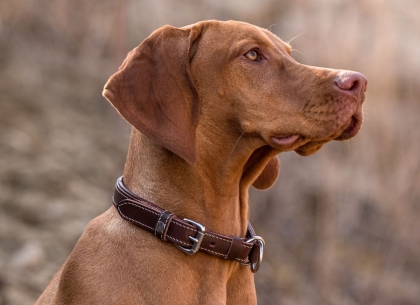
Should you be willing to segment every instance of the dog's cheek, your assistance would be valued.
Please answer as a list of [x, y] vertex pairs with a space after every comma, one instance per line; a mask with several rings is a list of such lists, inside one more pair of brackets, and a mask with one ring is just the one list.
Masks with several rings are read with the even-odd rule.
[[258, 189], [262, 190], [270, 188], [275, 182], [278, 178], [281, 166], [280, 160], [279, 160], [278, 156], [274, 156], [268, 163], [264, 169], [258, 177], [253, 183], [253, 186]]

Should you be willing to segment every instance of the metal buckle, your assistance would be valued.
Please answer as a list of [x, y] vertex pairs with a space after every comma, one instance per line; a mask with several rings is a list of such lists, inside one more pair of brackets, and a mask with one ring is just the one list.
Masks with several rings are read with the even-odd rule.
[[257, 272], [259, 268], [263, 258], [263, 254], [264, 250], [265, 242], [262, 237], [258, 236], [254, 236], [250, 238], [245, 242], [257, 242], [260, 246], [260, 251], [259, 255], [258, 260], [256, 263], [246, 262], [241, 264], [247, 266], [250, 265], [251, 273], [255, 273]]
[[205, 235], [205, 228], [206, 227], [201, 224], [191, 220], [184, 218], [183, 220], [193, 225], [198, 229], [196, 237], [188, 236], [189, 238], [193, 243], [190, 249], [186, 248], [177, 244], [175, 244], [176, 247], [182, 251], [189, 255], [192, 255], [196, 253], [199, 249], [202, 241]]

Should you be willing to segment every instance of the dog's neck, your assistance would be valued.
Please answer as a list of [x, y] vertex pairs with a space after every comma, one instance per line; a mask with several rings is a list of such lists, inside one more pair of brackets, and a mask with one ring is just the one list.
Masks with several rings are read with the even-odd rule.
[[[200, 143], [198, 150], [198, 161], [193, 166], [174, 154], [161, 147], [133, 128], [131, 136], [127, 159], [124, 171], [124, 182], [131, 191], [180, 217], [188, 218], [201, 223], [211, 230], [229, 235], [244, 236], [246, 232], [247, 224], [249, 220], [248, 191], [249, 187], [252, 182], [253, 177], [244, 178], [244, 169], [252, 153], [249, 149], [245, 150], [240, 148], [236, 142], [236, 148], [226, 149], [225, 153], [212, 151], [208, 149], [200, 149], [200, 147], [206, 147], [206, 143]], [[207, 139], [211, 141], [208, 137], [199, 137]]]

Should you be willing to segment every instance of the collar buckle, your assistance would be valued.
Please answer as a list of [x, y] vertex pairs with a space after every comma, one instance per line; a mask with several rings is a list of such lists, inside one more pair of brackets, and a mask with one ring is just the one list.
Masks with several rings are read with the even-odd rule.
[[186, 248], [177, 244], [174, 244], [178, 249], [189, 255], [194, 255], [199, 249], [202, 241], [205, 235], [205, 226], [199, 223], [186, 218], [183, 219], [183, 220], [193, 225], [198, 229], [197, 234], [195, 237], [191, 236], [188, 236], [189, 238], [193, 243], [191, 247], [192, 248]]

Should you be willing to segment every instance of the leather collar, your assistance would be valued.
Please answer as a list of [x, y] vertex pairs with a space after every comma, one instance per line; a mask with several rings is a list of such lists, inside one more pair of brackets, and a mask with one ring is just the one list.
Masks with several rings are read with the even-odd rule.
[[192, 220], [179, 218], [175, 215], [140, 197], [136, 195], [126, 188], [123, 183], [123, 176], [117, 180], [113, 199], [114, 205], [122, 218], [151, 233], [163, 241], [171, 241], [177, 248], [186, 253], [192, 255], [199, 251], [227, 260], [233, 260], [245, 265], [250, 265], [251, 271], [255, 273], [258, 269], [262, 260], [264, 246], [264, 242], [262, 238], [256, 235], [250, 223], [248, 225], [246, 237], [244, 238], [233, 236], [228, 236], [207, 230], [203, 225]]

